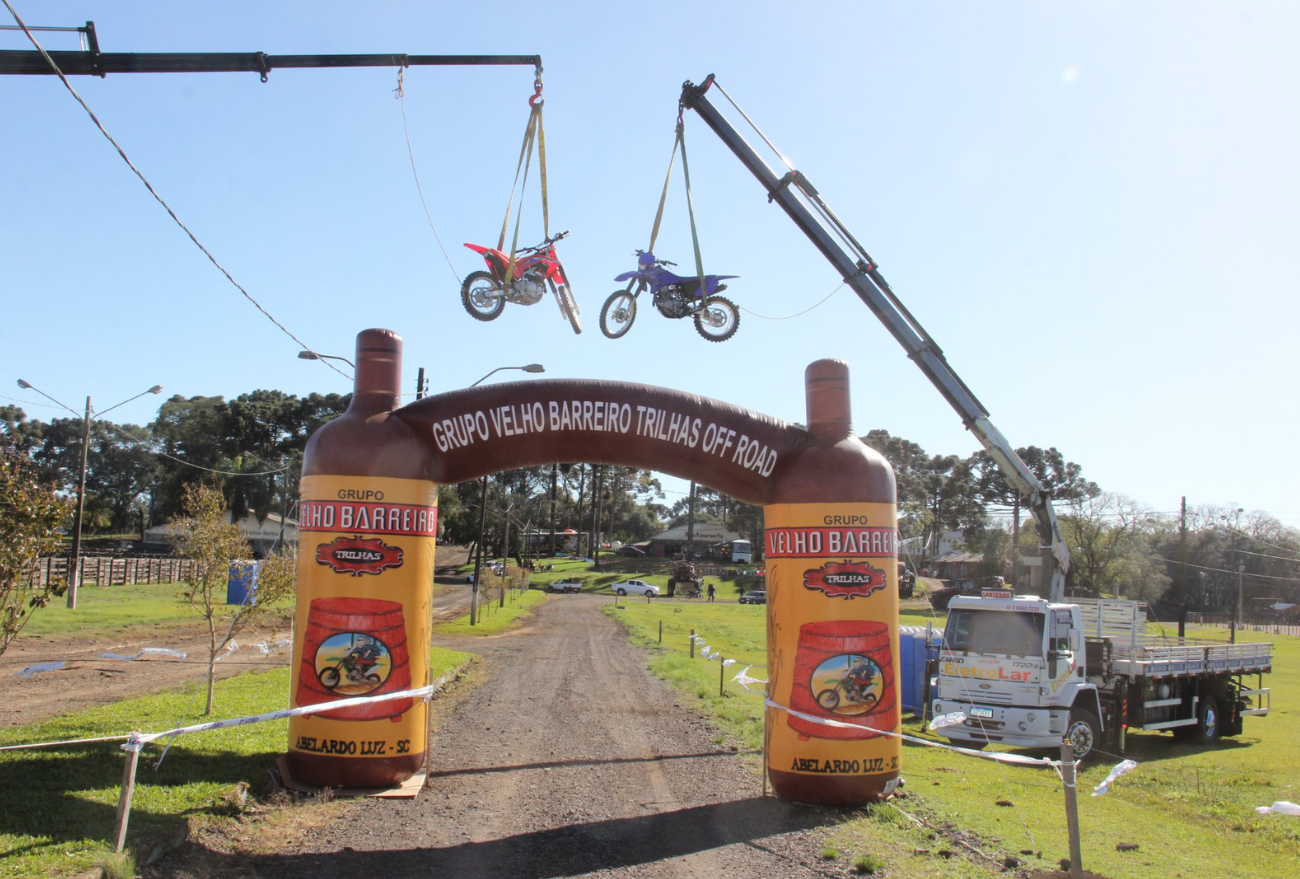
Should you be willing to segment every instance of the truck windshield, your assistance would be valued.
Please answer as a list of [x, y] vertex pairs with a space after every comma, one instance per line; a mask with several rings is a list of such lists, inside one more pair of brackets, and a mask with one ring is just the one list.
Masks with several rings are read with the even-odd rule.
[[944, 647], [949, 650], [983, 654], [991, 653], [1021, 656], [1042, 656], [1045, 617], [1041, 614], [1017, 612], [1002, 612], [982, 610], [956, 610], [950, 612], [944, 629]]

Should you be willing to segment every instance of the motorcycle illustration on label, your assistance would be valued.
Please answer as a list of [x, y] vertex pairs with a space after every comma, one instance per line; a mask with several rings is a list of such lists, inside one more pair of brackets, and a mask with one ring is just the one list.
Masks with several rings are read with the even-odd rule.
[[830, 658], [817, 667], [812, 676], [812, 683], [817, 704], [825, 710], [838, 715], [855, 715], [869, 712], [878, 702], [884, 686], [884, 676], [879, 666], [869, 657], [853, 654]]
[[392, 667], [391, 654], [387, 647], [375, 637], [361, 633], [345, 632], [333, 636], [322, 642], [316, 653], [315, 660], [316, 676], [321, 685], [330, 691], [341, 696], [357, 696], [366, 694], [381, 686], [388, 677]]

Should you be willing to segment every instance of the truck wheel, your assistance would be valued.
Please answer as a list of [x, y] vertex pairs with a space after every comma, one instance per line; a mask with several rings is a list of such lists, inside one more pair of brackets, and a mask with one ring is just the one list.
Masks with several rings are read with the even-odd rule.
[[624, 597], [627, 595], [627, 591], [621, 588], [616, 590], [617, 595]]
[[1201, 703], [1198, 719], [1196, 740], [1197, 744], [1208, 745], [1218, 740], [1220, 733], [1220, 724], [1221, 718], [1217, 704], [1213, 697], [1206, 697]]
[[1069, 724], [1064, 738], [1071, 743], [1076, 761], [1082, 762], [1091, 754], [1099, 740], [1099, 722], [1092, 712], [1082, 709], [1071, 710]]

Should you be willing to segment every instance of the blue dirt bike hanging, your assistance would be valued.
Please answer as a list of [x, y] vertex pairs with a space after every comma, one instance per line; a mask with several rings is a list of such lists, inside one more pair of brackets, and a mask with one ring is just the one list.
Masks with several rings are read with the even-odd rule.
[[728, 299], [717, 294], [727, 287], [720, 281], [739, 277], [730, 275], [703, 275], [704, 289], [701, 294], [699, 277], [676, 275], [665, 268], [676, 264], [665, 260], [657, 260], [652, 252], [637, 250], [638, 270], [617, 275], [615, 281], [628, 281], [628, 286], [611, 294], [604, 303], [600, 316], [600, 326], [604, 335], [612, 339], [620, 338], [627, 333], [636, 317], [638, 296], [645, 290], [650, 290], [654, 307], [665, 317], [675, 319], [693, 317], [697, 333], [709, 341], [722, 342], [732, 337], [739, 327], [738, 308]]

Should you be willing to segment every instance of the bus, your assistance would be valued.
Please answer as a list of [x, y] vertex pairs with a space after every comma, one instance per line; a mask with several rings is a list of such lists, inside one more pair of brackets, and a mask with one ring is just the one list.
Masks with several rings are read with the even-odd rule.
[[747, 564], [752, 562], [752, 548], [750, 540], [738, 539], [730, 542], [730, 559], [733, 564]]

